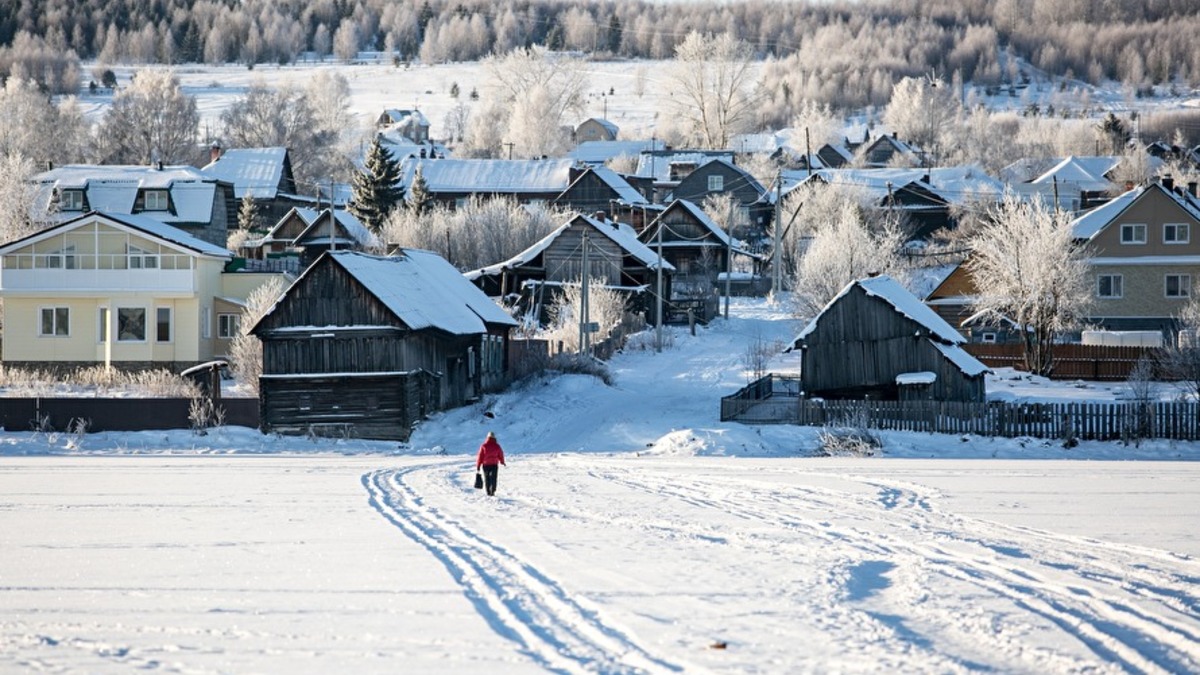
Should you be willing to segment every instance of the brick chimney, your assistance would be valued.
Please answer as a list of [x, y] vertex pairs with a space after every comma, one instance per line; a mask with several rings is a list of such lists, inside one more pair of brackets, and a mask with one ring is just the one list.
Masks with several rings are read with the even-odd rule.
[[216, 162], [222, 155], [222, 149], [219, 143], [214, 141], [210, 147], [210, 162]]
[[1166, 190], [1170, 191], [1174, 191], [1174, 178], [1168, 174], [1161, 177], [1161, 184]]

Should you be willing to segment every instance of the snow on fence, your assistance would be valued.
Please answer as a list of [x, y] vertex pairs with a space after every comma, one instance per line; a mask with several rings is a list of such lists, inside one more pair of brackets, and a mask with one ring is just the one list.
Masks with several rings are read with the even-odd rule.
[[1009, 437], [1024, 437], [1091, 440], [1167, 439], [1200, 440], [1200, 404], [1184, 402], [1094, 402], [1048, 403], [826, 400], [801, 398], [797, 378], [768, 375], [721, 400], [721, 420], [753, 424], [793, 424], [809, 426], [865, 426], [872, 429]]

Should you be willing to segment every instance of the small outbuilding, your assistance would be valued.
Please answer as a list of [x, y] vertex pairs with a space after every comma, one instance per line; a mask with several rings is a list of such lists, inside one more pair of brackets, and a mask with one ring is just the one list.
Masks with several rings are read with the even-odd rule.
[[922, 400], [981, 402], [985, 400], [985, 378], [988, 368], [964, 350], [965, 338], [894, 279], [887, 276], [874, 276], [849, 283], [795, 338], [791, 349], [801, 351], [801, 386], [806, 396], [833, 399]]

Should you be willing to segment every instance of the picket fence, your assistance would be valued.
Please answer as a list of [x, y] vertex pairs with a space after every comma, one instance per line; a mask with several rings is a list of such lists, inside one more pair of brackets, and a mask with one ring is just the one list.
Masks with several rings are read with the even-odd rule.
[[1190, 402], [1087, 402], [1053, 403], [898, 401], [828, 400], [802, 398], [795, 379], [768, 375], [721, 400], [721, 420], [753, 424], [789, 424], [1005, 437], [1093, 440], [1140, 440], [1149, 439], [1200, 440], [1200, 406]]

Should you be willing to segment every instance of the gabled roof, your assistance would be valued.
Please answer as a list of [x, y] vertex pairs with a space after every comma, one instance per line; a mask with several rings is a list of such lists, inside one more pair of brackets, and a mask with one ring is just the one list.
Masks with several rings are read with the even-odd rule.
[[527, 264], [548, 248], [561, 235], [574, 224], [580, 223], [612, 241], [628, 255], [634, 258], [650, 269], [656, 270], [660, 263], [664, 271], [675, 271], [670, 263], [660, 259], [657, 253], [638, 239], [637, 233], [629, 225], [614, 221], [602, 222], [585, 215], [577, 215], [528, 248], [506, 261], [465, 273], [466, 278], [473, 280], [486, 275], [490, 275]]
[[626, 204], [637, 204], [646, 201], [643, 195], [629, 184], [620, 174], [602, 165], [590, 167], [579, 175], [563, 193], [568, 191], [587, 176], [589, 172], [594, 175], [617, 195], [618, 200]]
[[401, 125], [405, 125], [411, 122], [421, 126], [429, 127], [430, 124], [427, 118], [418, 110], [414, 110], [389, 108], [384, 110], [381, 119], [390, 119], [389, 126]]
[[1157, 192], [1163, 194], [1174, 202], [1195, 221], [1200, 222], [1200, 206], [1185, 197], [1165, 188], [1161, 184], [1153, 183], [1148, 185], [1137, 187], [1085, 213], [1071, 222], [1073, 237], [1078, 240], [1089, 240], [1093, 239], [1124, 212], [1149, 192]]
[[233, 184], [235, 198], [240, 199], [248, 195], [254, 199], [272, 199], [276, 197], [283, 177], [287, 153], [286, 147], [268, 147], [266, 148], [246, 148], [226, 150], [217, 160], [206, 165], [201, 171], [205, 174]]
[[981, 166], [971, 164], [957, 166], [922, 169], [888, 168], [864, 169], [818, 169], [811, 172], [804, 170], [783, 172], [784, 186], [784, 196], [809, 180], [821, 181], [827, 184], [851, 185], [862, 187], [876, 200], [883, 200], [888, 196], [889, 186], [893, 192], [913, 183], [919, 184], [948, 203], [962, 204], [981, 197], [999, 197], [1005, 193], [1004, 184], [990, 176]]
[[327, 252], [298, 278], [293, 288], [323, 262], [340, 266], [398, 319], [412, 330], [437, 329], [453, 335], [470, 335], [487, 333], [487, 324], [516, 326], [517, 322], [437, 254], [419, 249], [404, 249], [395, 255], [385, 257], [350, 251]]
[[929, 330], [931, 339], [950, 345], [958, 345], [967, 342], [963, 336], [914, 295], [889, 276], [881, 275], [857, 280], [850, 283], [823, 308], [822, 312], [812, 319], [796, 338], [794, 342], [801, 341], [814, 331], [827, 310], [856, 287], [861, 288], [868, 296], [877, 297], [886, 302], [897, 312]]
[[637, 157], [644, 151], [665, 149], [665, 143], [660, 140], [598, 140], [579, 143], [567, 156], [577, 161], [593, 165], [602, 164], [611, 159], [622, 156]]
[[105, 221], [116, 228], [135, 232], [159, 240], [175, 249], [185, 249], [202, 256], [228, 259], [234, 257], [231, 251], [195, 237], [188, 233], [154, 218], [142, 215], [126, 214], [118, 214], [92, 211], [75, 218], [68, 220], [36, 233], [0, 246], [0, 255], [33, 242], [52, 237], [98, 219]]
[[619, 132], [619, 128], [615, 123], [603, 118], [592, 117], [580, 124], [580, 126], [588, 122], [595, 122], [607, 131], [612, 136], [615, 138]]
[[1121, 162], [1121, 158], [1107, 156], [1085, 157], [1069, 156], [1030, 182], [1036, 184], [1043, 184], [1055, 182], [1076, 184], [1083, 191], [1103, 191], [1112, 187], [1112, 182], [1106, 176]]
[[[766, 193], [766, 188], [750, 172], [734, 163], [731, 157], [717, 157], [697, 167], [692, 173], [696, 173], [713, 169], [716, 166], [722, 166], [740, 176], [737, 180], [753, 188], [756, 193], [760, 196]], [[727, 190], [730, 185], [726, 185]], [[687, 176], [683, 178], [686, 180]]]
[[336, 243], [340, 245], [348, 245], [360, 247], [370, 247], [378, 244], [378, 238], [353, 214], [347, 210], [335, 209], [331, 213], [330, 209], [317, 210], [297, 207], [293, 209], [300, 218], [309, 225], [293, 240], [298, 244], [307, 239], [318, 241], [322, 239], [328, 240], [328, 235], [322, 235], [317, 232], [323, 226], [330, 213], [347, 237], [338, 237]]
[[681, 164], [693, 164], [698, 167], [706, 163], [722, 157], [729, 158], [733, 157], [733, 151], [677, 151], [643, 152], [639, 157], [639, 162], [634, 175], [642, 177], [652, 177], [658, 182], [667, 182], [671, 180], [671, 166]]
[[570, 170], [575, 162], [570, 159], [520, 160], [477, 159], [421, 159], [411, 158], [402, 162], [399, 184], [406, 187], [410, 186], [418, 166], [430, 192], [469, 193], [531, 193], [542, 192], [557, 195], [570, 184]]

